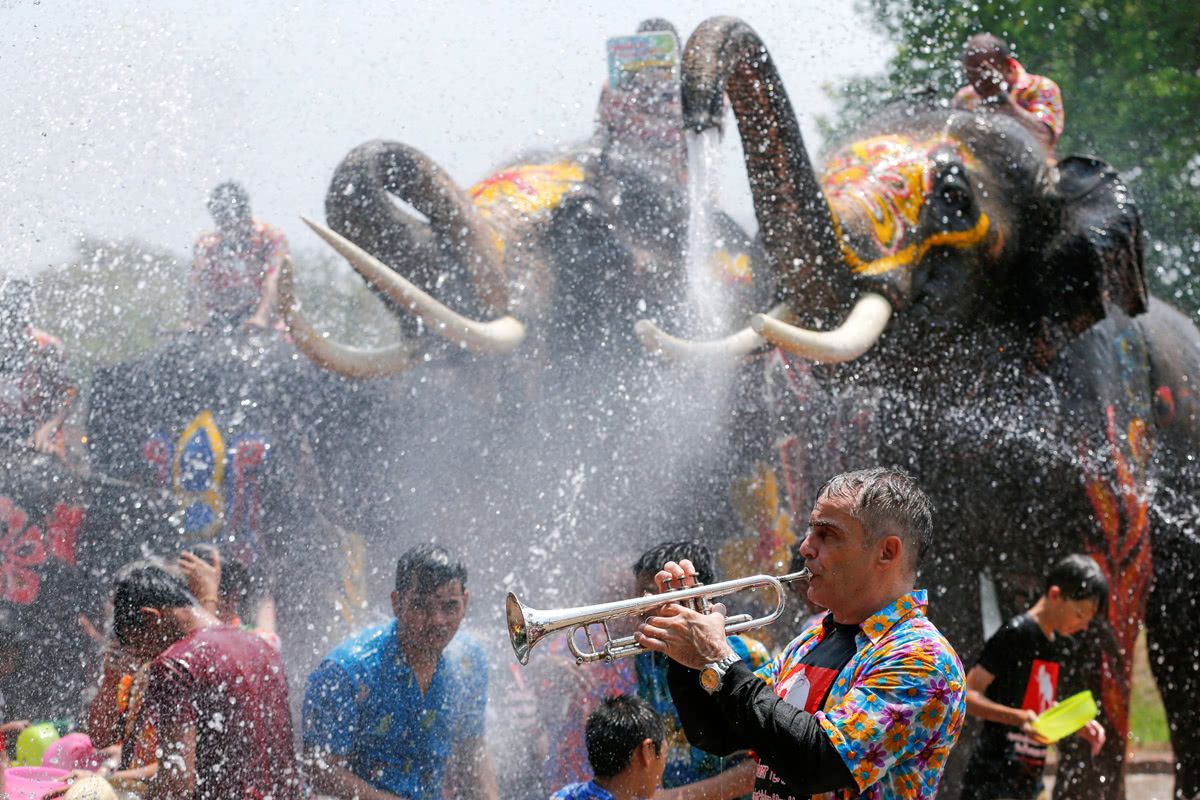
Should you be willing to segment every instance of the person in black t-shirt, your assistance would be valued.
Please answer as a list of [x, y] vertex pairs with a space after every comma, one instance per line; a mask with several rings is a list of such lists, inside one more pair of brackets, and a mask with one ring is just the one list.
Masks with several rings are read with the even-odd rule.
[[[987, 641], [977, 663], [967, 672], [967, 712], [986, 721], [967, 768], [961, 800], [994, 800], [998, 798], [1035, 798], [1040, 793], [1048, 743], [1031, 726], [1036, 717], [1056, 702], [1061, 660], [1061, 638], [1085, 630], [1095, 615], [1103, 609], [1108, 595], [1108, 582], [1095, 560], [1079, 554], [1068, 556], [1054, 566], [1045, 580], [1046, 591], [1029, 610], [1008, 621]], [[1090, 743], [1095, 756], [1105, 741], [1104, 728], [1094, 719], [1078, 733]]]

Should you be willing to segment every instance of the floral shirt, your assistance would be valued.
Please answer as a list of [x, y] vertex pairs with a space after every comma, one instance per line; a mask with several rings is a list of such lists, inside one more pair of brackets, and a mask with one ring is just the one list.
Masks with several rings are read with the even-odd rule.
[[[1018, 75], [1008, 91], [1017, 105], [1035, 116], [1050, 129], [1052, 140], [1057, 141], [1063, 131], [1065, 114], [1061, 90], [1054, 81], [1046, 77], [1026, 72], [1016, 59], [1011, 59]], [[982, 99], [971, 84], [960, 88], [953, 98], [952, 105], [972, 111], [980, 105]]]
[[[843, 759], [858, 787], [822, 795], [831, 798], [934, 798], [949, 753], [957, 740], [965, 714], [965, 684], [963, 667], [953, 648], [926, 616], [927, 596], [923, 589], [904, 596], [865, 620], [857, 637], [857, 651], [835, 681], [823, 708], [815, 717]], [[800, 660], [821, 642], [828, 628], [818, 624], [804, 631], [774, 660], [755, 673], [780, 692], [799, 668]], [[770, 797], [756, 791], [755, 797]]]

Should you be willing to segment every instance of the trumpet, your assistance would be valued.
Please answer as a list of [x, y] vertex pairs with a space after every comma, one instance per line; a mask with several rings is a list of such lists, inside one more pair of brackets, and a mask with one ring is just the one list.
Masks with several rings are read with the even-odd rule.
[[[643, 597], [558, 610], [544, 610], [527, 607], [510, 591], [506, 597], [506, 613], [510, 640], [519, 663], [527, 665], [531, 649], [547, 635], [568, 630], [568, 646], [578, 664], [602, 660], [606, 662], [647, 652], [632, 636], [614, 638], [609, 634], [608, 621], [642, 615], [668, 604], [680, 603], [706, 614], [713, 599], [730, 595], [741, 591], [767, 587], [775, 590], [776, 604], [770, 613], [757, 617], [747, 614], [728, 616], [725, 622], [725, 634], [730, 635], [771, 624], [781, 616], [787, 603], [783, 584], [810, 578], [810, 571], [806, 568], [799, 571], [781, 576], [758, 575], [706, 585], [701, 584]], [[603, 630], [606, 642], [598, 649], [592, 637], [591, 626], [599, 624]], [[576, 637], [582, 630], [588, 650], [581, 649]]]

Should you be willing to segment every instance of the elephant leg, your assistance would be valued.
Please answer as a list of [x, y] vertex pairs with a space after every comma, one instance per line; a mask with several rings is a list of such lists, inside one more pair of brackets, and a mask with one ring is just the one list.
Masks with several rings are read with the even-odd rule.
[[1175, 798], [1200, 798], [1200, 661], [1200, 642], [1189, 630], [1190, 624], [1200, 616], [1200, 587], [1195, 574], [1200, 565], [1200, 544], [1195, 533], [1177, 529], [1168, 537], [1163, 537], [1155, 553], [1155, 584], [1150, 599], [1147, 617], [1149, 660], [1166, 710], [1175, 762]]

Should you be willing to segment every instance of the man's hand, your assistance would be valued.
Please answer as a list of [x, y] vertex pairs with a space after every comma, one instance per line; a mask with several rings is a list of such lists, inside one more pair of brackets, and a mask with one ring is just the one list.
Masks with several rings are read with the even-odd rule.
[[1041, 744], [1049, 744], [1050, 742], [1032, 726], [1038, 715], [1037, 713], [1029, 709], [1018, 709], [1019, 721], [1017, 725], [1026, 736]]
[[1097, 756], [1101, 750], [1106, 740], [1106, 736], [1104, 728], [1097, 720], [1091, 720], [1078, 732], [1081, 737], [1091, 745], [1091, 753], [1093, 757]]
[[189, 589], [192, 593], [207, 610], [216, 611], [220, 580], [220, 557], [218, 552], [213, 553], [214, 563], [210, 564], [199, 556], [191, 552], [185, 551], [178, 560], [178, 566], [185, 578]]
[[[725, 631], [725, 607], [721, 604], [711, 605], [709, 613], [704, 614], [678, 604], [669, 604], [659, 609], [656, 616], [650, 618], [640, 626], [634, 638], [638, 643], [651, 650], [664, 653], [677, 662], [693, 669], [702, 669], [705, 664], [717, 661], [734, 652], [727, 642]], [[694, 566], [686, 559], [679, 563], [669, 562], [654, 576], [659, 593], [696, 585]]]

